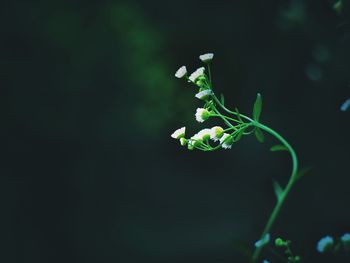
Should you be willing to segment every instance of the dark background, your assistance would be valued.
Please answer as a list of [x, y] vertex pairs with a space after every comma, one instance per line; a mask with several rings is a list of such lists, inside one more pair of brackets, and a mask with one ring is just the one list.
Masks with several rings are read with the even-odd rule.
[[[339, 14], [331, 8], [334, 2], [324, 0], [254, 1], [88, 1], [53, 0], [49, 1], [5, 1], [0, 10], [0, 56], [1, 126], [2, 150], [0, 182], [0, 262], [247, 262], [235, 243], [242, 240], [252, 246], [259, 236], [275, 202], [271, 181], [287, 182], [292, 163], [288, 155], [269, 151], [275, 140], [269, 136], [264, 144], [259, 144], [253, 136], [245, 138], [228, 151], [208, 153], [186, 150], [169, 136], [176, 129], [185, 125], [191, 135], [207, 125], [195, 124], [194, 113], [200, 102], [193, 97], [196, 90], [174, 76], [175, 71], [184, 63], [190, 71], [200, 66], [198, 56], [206, 52], [214, 52], [213, 73], [215, 89], [225, 94], [227, 105], [249, 115], [257, 92], [261, 92], [264, 100], [262, 122], [277, 130], [294, 146], [299, 156], [301, 167], [310, 165], [314, 168], [292, 191], [271, 234], [293, 240], [293, 250], [308, 262], [350, 262], [349, 257], [318, 255], [315, 249], [317, 241], [327, 233], [336, 237], [350, 231], [349, 112], [340, 112], [340, 104], [349, 97], [350, 71], [350, 8], [348, 0]], [[279, 262], [267, 254], [271, 262]]]

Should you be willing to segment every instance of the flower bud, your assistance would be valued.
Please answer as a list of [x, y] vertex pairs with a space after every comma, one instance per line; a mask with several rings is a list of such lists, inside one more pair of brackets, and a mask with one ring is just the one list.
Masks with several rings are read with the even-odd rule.
[[187, 143], [187, 138], [186, 140], [183, 136], [181, 139], [180, 137], [180, 142], [181, 146], [185, 146]]

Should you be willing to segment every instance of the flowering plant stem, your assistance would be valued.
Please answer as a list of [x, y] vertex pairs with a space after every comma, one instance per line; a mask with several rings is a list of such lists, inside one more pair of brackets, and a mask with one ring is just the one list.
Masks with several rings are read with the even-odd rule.
[[[225, 111], [232, 114], [242, 117], [250, 122], [251, 125], [261, 129], [270, 134], [280, 141], [286, 148], [290, 154], [293, 162], [292, 171], [291, 175], [287, 184], [283, 191], [280, 193], [277, 199], [277, 202], [265, 226], [261, 236], [262, 240], [270, 231], [280, 212], [282, 206], [285, 201], [287, 196], [297, 179], [298, 167], [298, 161], [296, 153], [292, 147], [282, 136], [272, 129], [242, 114], [228, 110], [219, 100], [214, 94], [213, 96], [215, 102]], [[252, 256], [251, 262], [256, 262], [258, 259], [260, 254], [263, 247], [262, 246], [256, 248]]]
[[[243, 136], [252, 134], [254, 133], [259, 142], [264, 142], [264, 135], [263, 131], [273, 136], [280, 141], [281, 145], [277, 145], [271, 148], [271, 151], [289, 151], [293, 163], [291, 175], [286, 186], [282, 187], [276, 182], [274, 182], [274, 188], [277, 199], [277, 202], [263, 230], [260, 240], [255, 243], [255, 250], [252, 255], [251, 262], [254, 263], [258, 260], [264, 245], [269, 242], [270, 232], [291, 189], [296, 181], [302, 176], [302, 172], [298, 170], [298, 162], [296, 153], [289, 143], [279, 134], [275, 131], [262, 123], [259, 120], [262, 109], [262, 99], [259, 93], [254, 104], [252, 118], [240, 113], [236, 107], [234, 111], [226, 108], [223, 95], [218, 98], [215, 94], [213, 89], [211, 72], [210, 71], [210, 62], [214, 56], [211, 52], [200, 56], [200, 59], [206, 64], [208, 71], [207, 75], [204, 67], [199, 68], [188, 77], [186, 67], [182, 66], [175, 74], [176, 77], [185, 79], [190, 83], [199, 88], [198, 93], [194, 96], [204, 103], [203, 108], [197, 108], [195, 116], [197, 121], [201, 123], [205, 121], [209, 118], [220, 118], [227, 126], [225, 129], [219, 126], [215, 126], [210, 129], [204, 129], [189, 138], [185, 138], [185, 126], [177, 130], [170, 137], [180, 140], [182, 146], [187, 146], [189, 150], [197, 149], [204, 151], [214, 151], [221, 148], [226, 149], [230, 149], [234, 143], [238, 142]], [[217, 142], [216, 146], [212, 146], [210, 140]]]
[[[268, 233], [269, 233], [276, 219], [287, 196], [297, 179], [298, 163], [297, 156], [294, 150], [291, 146], [283, 137], [273, 130], [268, 127], [264, 125], [259, 123], [255, 123], [256, 126], [269, 133], [279, 140], [288, 150], [291, 156], [293, 163], [292, 172], [288, 182], [285, 188], [281, 193], [273, 210], [262, 233], [261, 238], [262, 238]], [[259, 257], [262, 247], [257, 247], [254, 252], [252, 258], [252, 262], [256, 262]]]

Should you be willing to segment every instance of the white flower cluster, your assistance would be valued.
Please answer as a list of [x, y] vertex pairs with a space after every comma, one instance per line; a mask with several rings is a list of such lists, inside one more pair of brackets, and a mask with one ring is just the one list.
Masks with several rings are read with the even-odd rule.
[[187, 144], [189, 149], [193, 149], [194, 147], [199, 145], [204, 142], [207, 142], [208, 140], [212, 140], [215, 142], [219, 141], [222, 148], [225, 149], [230, 149], [233, 143], [233, 140], [231, 135], [226, 133], [224, 133], [224, 129], [219, 126], [215, 126], [211, 128], [206, 128], [201, 130], [197, 133], [193, 135], [190, 139], [185, 139], [185, 127], [183, 127], [175, 131], [171, 136], [171, 137], [175, 139], [179, 139], [181, 144], [183, 146]]
[[[233, 135], [226, 133], [222, 127], [218, 126], [211, 127], [211, 129], [207, 128], [200, 131], [188, 139], [185, 138], [185, 126], [175, 131], [171, 136], [172, 138], [180, 140], [181, 145], [187, 145], [189, 149], [197, 148], [206, 150], [207, 149], [215, 149], [209, 145], [208, 141], [212, 140], [215, 142], [219, 142], [219, 146], [220, 146], [224, 149], [230, 149], [234, 142]], [[210, 81], [205, 73], [205, 68], [201, 67], [197, 69], [191, 74], [188, 77], [188, 74], [186, 66], [182, 66], [176, 71], [175, 76], [178, 78], [186, 78], [189, 82], [194, 84], [199, 87], [199, 91], [195, 95], [195, 97], [201, 100], [205, 100], [207, 102], [205, 107], [201, 108], [197, 108], [195, 115], [195, 119], [200, 123], [202, 123], [212, 116], [216, 116], [212, 110], [208, 100], [209, 97], [213, 95]], [[207, 64], [213, 59], [214, 55], [213, 53], [207, 53], [199, 56], [199, 58], [201, 61]]]
[[[332, 236], [325, 236], [318, 241], [316, 248], [319, 253], [324, 253], [330, 251], [335, 247], [335, 248], [339, 246], [339, 243], [335, 244], [334, 240]], [[342, 235], [339, 240], [341, 242], [345, 249], [350, 249], [350, 233], [346, 233]]]
[[[212, 95], [211, 87], [210, 87], [209, 83], [205, 74], [205, 68], [201, 67], [197, 69], [191, 74], [188, 77], [188, 74], [186, 66], [182, 66], [175, 72], [175, 77], [180, 78], [186, 78], [189, 82], [194, 84], [200, 88], [198, 92], [195, 96], [197, 98], [201, 100], [205, 100], [210, 96]], [[212, 53], [207, 53], [205, 54], [199, 56], [199, 57], [201, 61], [205, 63], [209, 63], [213, 58], [214, 54]]]

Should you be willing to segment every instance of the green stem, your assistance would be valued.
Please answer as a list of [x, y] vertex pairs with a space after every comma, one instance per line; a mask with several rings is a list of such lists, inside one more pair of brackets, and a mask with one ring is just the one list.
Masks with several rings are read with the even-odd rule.
[[[293, 162], [293, 166], [291, 175], [287, 184], [276, 204], [266, 224], [261, 236], [261, 240], [267, 233], [269, 233], [276, 219], [287, 196], [295, 182], [296, 175], [298, 170], [298, 163], [297, 156], [294, 150], [290, 144], [280, 135], [276, 132], [268, 127], [260, 123], [254, 121], [253, 124], [257, 127], [269, 133], [279, 140], [289, 151]], [[258, 259], [262, 249], [262, 247], [255, 248], [252, 258], [252, 262], [256, 262]]]
[[244, 115], [230, 110], [225, 107], [220, 101], [214, 93], [212, 96], [214, 100], [222, 109], [228, 113], [233, 114], [233, 115], [242, 117], [248, 121], [251, 122], [252, 122], [254, 121], [250, 118]]

